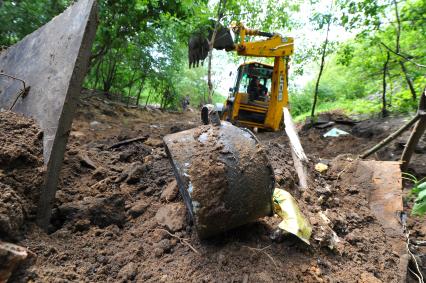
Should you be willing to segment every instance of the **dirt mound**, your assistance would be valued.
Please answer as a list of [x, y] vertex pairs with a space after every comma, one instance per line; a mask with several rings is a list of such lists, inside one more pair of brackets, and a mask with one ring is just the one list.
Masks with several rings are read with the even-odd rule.
[[[33, 225], [19, 244], [37, 254], [37, 261], [18, 270], [10, 282], [88, 281], [93, 282], [331, 282], [398, 282], [398, 256], [388, 247], [383, 229], [369, 209], [365, 189], [361, 184], [353, 184], [349, 178], [353, 168], [349, 156], [333, 160], [340, 150], [347, 150], [347, 140], [333, 139], [338, 146], [334, 153], [330, 147], [326, 156], [331, 167], [325, 175], [315, 172], [313, 167], [318, 158], [325, 158], [321, 151], [313, 155], [315, 147], [322, 147], [314, 136], [304, 144], [312, 161], [310, 168], [312, 182], [305, 192], [299, 191], [287, 139], [282, 133], [260, 133], [258, 136], [264, 146], [274, 171], [278, 186], [291, 192], [313, 225], [312, 245], [308, 246], [295, 237], [275, 232], [280, 220], [276, 217], [266, 217], [205, 241], [200, 241], [192, 225], [187, 220], [181, 196], [170, 198], [163, 197], [168, 187], [175, 187], [173, 171], [160, 140], [165, 134], [197, 125], [198, 113], [173, 114], [143, 111], [100, 102], [98, 98], [85, 100], [74, 123], [64, 162], [52, 223], [52, 233], [48, 235]], [[133, 138], [144, 135], [150, 138], [114, 148], [109, 147], [121, 140]], [[90, 127], [92, 121], [100, 122], [102, 127]], [[109, 109], [118, 115], [107, 116]], [[356, 138], [363, 147], [367, 142]], [[332, 139], [323, 140], [325, 147]]]
[[0, 237], [4, 240], [17, 240], [21, 234], [25, 220], [34, 218], [38, 201], [40, 189], [43, 181], [44, 172], [42, 148], [42, 133], [34, 121], [19, 114], [6, 111], [8, 112], [0, 112], [0, 221]]

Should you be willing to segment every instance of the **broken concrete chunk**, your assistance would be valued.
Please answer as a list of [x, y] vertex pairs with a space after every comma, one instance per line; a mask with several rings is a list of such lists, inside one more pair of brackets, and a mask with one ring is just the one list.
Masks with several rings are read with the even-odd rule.
[[186, 209], [183, 203], [172, 203], [161, 207], [157, 212], [155, 216], [157, 223], [168, 228], [171, 232], [175, 232], [183, 229], [186, 225]]
[[165, 202], [169, 202], [174, 200], [177, 196], [178, 192], [178, 188], [176, 180], [173, 180], [173, 181], [169, 183], [165, 189], [163, 191], [160, 197], [161, 200]]

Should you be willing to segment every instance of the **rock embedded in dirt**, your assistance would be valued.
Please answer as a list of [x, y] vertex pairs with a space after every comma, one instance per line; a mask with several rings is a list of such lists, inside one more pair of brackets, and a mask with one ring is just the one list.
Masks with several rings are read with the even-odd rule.
[[144, 142], [144, 144], [145, 144], [152, 147], [156, 148], [157, 147], [162, 147], [163, 145], [163, 141], [161, 139], [151, 138], [147, 138], [149, 139]]
[[163, 191], [160, 197], [160, 201], [161, 200], [164, 202], [168, 202], [172, 201], [177, 197], [178, 191], [178, 186], [176, 180], [173, 180], [173, 181], [169, 183], [165, 189]]
[[149, 206], [149, 202], [148, 204], [145, 200], [138, 200], [129, 210], [129, 214], [134, 218], [135, 218], [143, 214]]
[[125, 282], [128, 282], [130, 279], [130, 281], [134, 279], [137, 273], [137, 264], [133, 262], [129, 262], [123, 267], [122, 267], [118, 273], [117, 277]]
[[80, 152], [78, 155], [79, 161], [80, 159], [80, 164], [84, 167], [86, 167], [90, 169], [96, 169], [97, 167], [97, 166], [89, 157], [86, 152]]
[[138, 161], [131, 163], [129, 167], [125, 169], [127, 170], [123, 173], [127, 175], [126, 182], [129, 184], [134, 184], [136, 183], [143, 177], [144, 173], [148, 170], [147, 166], [149, 165], [145, 164], [142, 164], [142, 162]]
[[167, 227], [170, 232], [175, 232], [184, 229], [186, 225], [186, 209], [183, 203], [173, 203], [165, 205], [159, 208], [155, 216], [157, 223], [163, 226]]
[[162, 239], [162, 240], [154, 245], [154, 247], [162, 250], [162, 253], [167, 253], [171, 250], [172, 246], [171, 240], [167, 239]]
[[120, 227], [124, 224], [126, 219], [124, 198], [119, 194], [114, 194], [112, 195], [98, 198], [94, 197], [88, 197], [81, 201], [65, 203], [58, 207], [57, 212], [53, 214], [53, 222], [65, 223], [69, 222], [72, 223], [72, 230], [77, 231], [82, 231], [87, 230], [87, 222], [100, 227], [100, 228], [104, 228], [110, 225], [115, 224]]
[[21, 198], [10, 186], [0, 183], [0, 232], [1, 238], [9, 239], [15, 239], [19, 237], [20, 233], [20, 229], [24, 222], [25, 212], [24, 204]]
[[92, 177], [93, 179], [97, 181], [100, 181], [106, 178], [108, 174], [108, 171], [103, 167], [99, 167], [93, 172]]
[[7, 282], [9, 278], [12, 274], [15, 268], [21, 264], [22, 262], [26, 260], [29, 255], [28, 250], [20, 246], [0, 241], [0, 282]]
[[98, 226], [102, 228], [106, 227], [110, 225], [115, 224], [121, 228], [124, 223], [126, 218], [125, 211], [125, 202], [123, 197], [119, 194], [115, 194], [111, 196], [104, 198], [100, 198], [91, 205], [88, 210], [89, 216], [91, 223]]

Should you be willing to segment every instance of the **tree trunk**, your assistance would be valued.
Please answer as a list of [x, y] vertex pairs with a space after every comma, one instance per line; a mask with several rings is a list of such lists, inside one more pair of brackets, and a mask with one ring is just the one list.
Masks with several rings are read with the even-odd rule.
[[139, 107], [140, 98], [143, 88], [143, 81], [145, 80], [141, 80], [141, 82], [139, 86], [137, 97], [136, 102], [136, 106]]
[[400, 60], [399, 62], [403, 73], [404, 73], [405, 78], [408, 86], [412, 95], [413, 102], [414, 101], [416, 101], [417, 97], [417, 95], [412, 81], [408, 74], [408, 73], [405, 66], [404, 62]]
[[383, 84], [382, 103], [382, 117], [387, 117], [388, 115], [386, 101], [386, 77], [388, 70], [388, 65], [390, 58], [390, 53], [391, 52], [387, 51], [387, 57], [383, 67]]
[[[393, 0], [394, 7], [396, 19], [397, 20], [396, 37], [396, 53], [400, 55], [400, 45], [401, 27], [401, 23], [399, 15], [397, 0]], [[416, 92], [411, 79], [408, 74], [407, 70], [404, 63], [401, 59], [399, 59], [399, 63], [401, 67], [401, 69], [405, 77], [408, 86], [412, 95], [412, 99], [415, 101], [417, 97]]]
[[103, 91], [108, 92], [109, 92], [112, 86], [113, 82], [116, 72], [117, 61], [115, 56], [109, 61], [108, 66], [107, 75], [104, 81], [103, 90]]
[[208, 95], [208, 103], [210, 104], [212, 103], [213, 89], [213, 85], [211, 79], [211, 71], [212, 53], [215, 39], [220, 21], [223, 16], [223, 11], [225, 7], [226, 1], [227, 0], [220, 0], [218, 4], [218, 14], [217, 21], [215, 24], [214, 30], [212, 36], [212, 37], [209, 43], [209, 47], [208, 74], [208, 90], [209, 88]]
[[325, 41], [323, 45], [321, 60], [320, 69], [315, 86], [314, 99], [312, 107], [311, 114], [312, 121], [313, 123], [313, 118], [315, 114], [315, 110], [318, 98], [319, 85], [320, 81], [323, 71], [325, 63], [325, 60], [328, 42], [328, 37], [330, 28], [331, 20], [331, 7], [330, 10], [330, 16], [328, 19], [327, 25], [327, 29]]
[[149, 100], [151, 96], [152, 92], [150, 91], [146, 100], [145, 105], [145, 109], [147, 107]]
[[97, 63], [95, 70], [95, 79], [94, 83], [92, 87], [93, 89], [97, 89], [97, 87], [99, 80], [99, 71], [102, 61], [103, 60], [99, 60]]

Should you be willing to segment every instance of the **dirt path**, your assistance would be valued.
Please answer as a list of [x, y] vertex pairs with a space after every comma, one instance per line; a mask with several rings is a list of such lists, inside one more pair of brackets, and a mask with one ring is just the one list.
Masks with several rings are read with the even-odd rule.
[[[311, 173], [314, 181], [306, 192], [299, 192], [285, 136], [278, 133], [262, 133], [258, 135], [264, 145], [275, 172], [277, 184], [291, 192], [313, 225], [312, 245], [308, 246], [295, 237], [278, 235], [275, 230], [280, 220], [275, 217], [267, 217], [228, 232], [224, 235], [200, 242], [187, 218], [182, 201], [176, 190], [172, 168], [166, 156], [161, 138], [166, 134], [198, 126], [198, 114], [191, 112], [176, 114], [128, 109], [112, 103], [107, 104], [96, 96], [81, 103], [68, 146], [52, 221], [51, 234], [46, 234], [29, 222], [28, 231], [19, 244], [27, 247], [38, 256], [13, 274], [12, 282], [77, 282], [316, 282], [398, 282], [398, 256], [389, 248], [383, 229], [368, 208], [365, 189], [361, 186], [350, 186], [350, 172], [341, 175], [342, 167], [351, 168], [351, 157], [331, 161], [332, 168], [325, 174]], [[312, 161], [311, 168], [321, 157], [330, 160], [342, 151], [356, 153], [359, 148], [366, 146], [366, 139], [358, 138], [325, 140], [312, 130], [302, 133], [302, 139]], [[141, 141], [110, 149], [111, 145], [123, 140], [143, 136]], [[421, 228], [417, 227], [418, 237], [425, 237]], [[172, 219], [163, 219], [169, 213], [173, 215]]]

